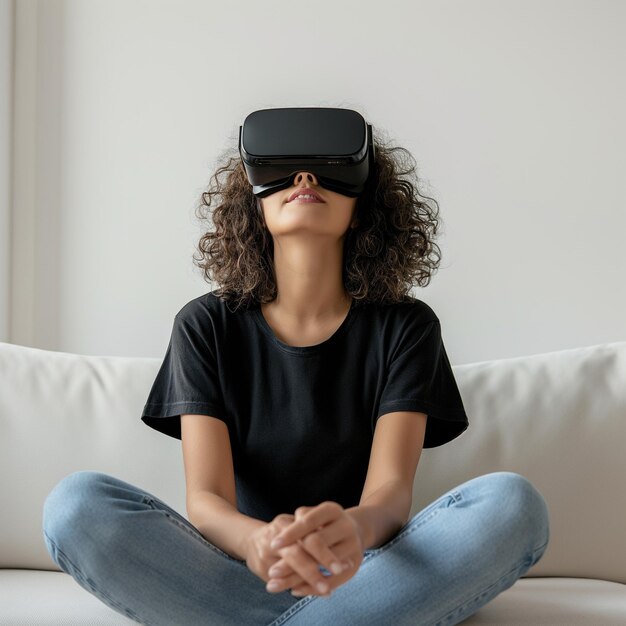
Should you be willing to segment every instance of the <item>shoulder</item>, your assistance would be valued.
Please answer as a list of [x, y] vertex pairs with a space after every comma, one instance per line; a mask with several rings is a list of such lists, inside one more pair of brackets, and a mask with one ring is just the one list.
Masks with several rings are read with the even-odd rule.
[[406, 301], [390, 305], [390, 310], [388, 314], [393, 317], [394, 322], [400, 327], [409, 326], [413, 327], [422, 325], [439, 320], [433, 308], [423, 300], [408, 295]]
[[206, 326], [208, 324], [215, 323], [224, 313], [226, 305], [219, 297], [215, 295], [214, 291], [210, 291], [195, 298], [184, 304], [175, 315], [176, 320], [198, 327]]

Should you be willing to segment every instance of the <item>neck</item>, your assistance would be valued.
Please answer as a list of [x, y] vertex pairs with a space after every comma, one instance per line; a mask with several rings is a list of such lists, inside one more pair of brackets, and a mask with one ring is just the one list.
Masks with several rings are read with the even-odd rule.
[[282, 245], [274, 249], [274, 265], [277, 284], [277, 298], [266, 306], [294, 324], [302, 324], [327, 320], [344, 314], [350, 306], [352, 299], [346, 292], [342, 281], [343, 251], [341, 245], [326, 246], [322, 248], [318, 245], [309, 248], [300, 241], [294, 246]]

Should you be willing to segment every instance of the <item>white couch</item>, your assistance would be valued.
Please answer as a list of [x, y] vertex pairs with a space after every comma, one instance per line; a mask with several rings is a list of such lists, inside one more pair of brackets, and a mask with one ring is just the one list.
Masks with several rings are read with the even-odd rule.
[[[551, 538], [545, 556], [522, 578], [463, 623], [511, 625], [626, 625], [626, 458], [623, 453], [626, 436], [626, 341], [528, 356], [454, 366], [454, 371], [471, 424], [465, 433], [443, 447], [424, 450], [416, 474], [412, 515], [450, 488], [473, 477], [493, 471], [509, 470], [526, 476], [545, 497], [549, 507]], [[0, 343], [0, 624], [23, 625], [51, 624], [82, 625], [134, 624], [93, 597], [57, 567], [48, 554], [42, 537], [42, 505], [47, 494], [61, 478], [77, 470], [90, 469], [110, 473], [154, 493], [186, 517], [181, 443], [148, 428], [139, 418], [161, 359], [77, 355]]]

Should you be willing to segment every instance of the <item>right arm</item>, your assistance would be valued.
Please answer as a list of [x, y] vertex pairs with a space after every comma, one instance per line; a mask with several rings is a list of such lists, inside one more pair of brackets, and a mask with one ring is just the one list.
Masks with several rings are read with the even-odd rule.
[[[250, 570], [267, 583], [269, 579], [269, 568], [281, 559], [280, 551], [268, 549], [271, 541], [281, 530], [294, 521], [295, 515], [281, 514], [269, 523], [241, 514], [236, 507], [236, 489], [232, 456], [228, 428], [225, 422], [214, 417], [200, 414], [183, 414], [181, 418], [181, 434], [186, 482], [186, 506], [189, 520], [207, 540], [234, 558], [244, 561]], [[289, 567], [278, 576], [289, 577], [289, 586], [303, 588], [303, 593], [319, 595], [314, 585], [325, 580], [318, 567], [316, 561], [328, 568], [337, 558], [325, 544], [319, 551], [319, 558], [315, 559], [298, 545], [299, 566]]]
[[181, 435], [186, 483], [186, 507], [189, 520], [208, 541], [238, 560], [246, 561], [245, 542], [252, 531], [267, 524], [262, 521], [240, 513], [236, 506], [236, 491], [231, 447], [227, 425], [221, 420], [210, 416], [197, 414], [181, 415]]

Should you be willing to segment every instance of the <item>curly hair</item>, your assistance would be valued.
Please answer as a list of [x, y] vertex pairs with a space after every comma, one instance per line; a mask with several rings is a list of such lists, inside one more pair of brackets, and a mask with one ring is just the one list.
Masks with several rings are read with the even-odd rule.
[[[375, 160], [364, 191], [357, 199], [355, 228], [349, 228], [345, 236], [342, 274], [345, 290], [355, 301], [354, 306], [367, 302], [386, 304], [411, 301], [409, 290], [416, 284], [422, 288], [428, 285], [441, 260], [441, 250], [434, 240], [439, 228], [439, 203], [419, 192], [415, 160], [405, 148], [389, 146], [374, 130]], [[199, 256], [193, 255], [194, 264], [202, 270], [205, 281], [219, 284], [215, 294], [238, 309], [272, 301], [278, 296], [273, 259], [273, 238], [266, 225], [260, 201], [253, 193], [237, 148], [222, 153], [217, 162], [221, 164], [211, 178], [209, 188], [203, 192], [195, 211], [204, 231], [197, 245]], [[212, 216], [213, 228], [205, 229]]]

